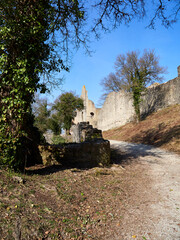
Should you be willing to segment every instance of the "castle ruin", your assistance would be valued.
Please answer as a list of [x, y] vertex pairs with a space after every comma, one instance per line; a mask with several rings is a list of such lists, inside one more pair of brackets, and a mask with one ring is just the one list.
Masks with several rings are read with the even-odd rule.
[[[85, 107], [83, 111], [77, 111], [77, 115], [74, 121], [75, 125], [80, 122], [88, 122], [94, 127], [103, 130], [108, 130], [117, 127], [119, 127], [135, 119], [135, 111], [134, 111], [132, 95], [124, 91], [114, 92], [109, 93], [102, 107], [103, 108], [96, 108], [94, 103], [88, 99], [88, 94], [84, 85], [82, 91], [81, 98], [83, 99]], [[178, 72], [178, 76], [175, 78], [165, 83], [157, 85], [156, 84], [149, 87], [143, 97], [143, 101], [141, 103], [141, 117], [146, 116], [151, 113], [164, 108], [170, 105], [180, 104], [180, 66], [177, 68]]]

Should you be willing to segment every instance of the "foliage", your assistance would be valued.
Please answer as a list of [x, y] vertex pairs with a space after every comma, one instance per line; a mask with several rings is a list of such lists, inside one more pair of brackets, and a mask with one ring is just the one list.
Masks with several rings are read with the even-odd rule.
[[48, 120], [48, 128], [52, 131], [54, 135], [57, 135], [61, 133], [62, 123], [62, 116], [56, 115], [57, 114], [52, 114], [50, 118]]
[[57, 98], [53, 107], [54, 110], [56, 110], [56, 115], [62, 117], [63, 127], [66, 131], [70, 130], [72, 124], [72, 120], [74, 119], [76, 113], [75, 111], [76, 109], [81, 110], [84, 108], [83, 101], [82, 99], [77, 97], [76, 95], [71, 92], [68, 92], [64, 93]]
[[132, 93], [134, 106], [138, 121], [140, 118], [140, 103], [142, 100], [142, 95], [145, 90], [147, 86], [155, 81], [161, 81], [162, 79], [161, 74], [165, 73], [166, 69], [164, 67], [160, 67], [159, 62], [159, 58], [155, 54], [154, 50], [144, 50], [144, 51], [141, 57], [139, 57], [139, 52], [135, 51], [129, 52], [125, 55], [121, 53], [117, 58], [115, 63], [115, 67], [116, 73], [112, 73], [107, 77], [102, 80], [101, 84], [103, 87], [105, 92], [105, 96], [112, 91], [117, 91], [124, 90]]
[[62, 136], [58, 135], [54, 135], [52, 139], [52, 143], [55, 144], [60, 144], [65, 143], [65, 140]]
[[62, 59], [56, 54], [55, 49], [57, 43], [54, 39], [53, 33], [59, 30], [65, 37], [63, 41], [70, 37], [67, 33], [70, 27], [70, 23], [74, 28], [75, 36], [78, 36], [78, 29], [83, 18], [83, 13], [81, 12], [77, 1], [71, 1], [67, 2], [55, 0], [53, 1], [45, 0], [35, 1], [29, 0], [25, 1], [21, 0], [2, 0], [0, 3], [0, 87], [0, 97], [1, 95], [0, 105], [0, 163], [16, 169], [23, 168], [28, 149], [25, 145], [29, 142], [27, 121], [31, 111], [31, 104], [33, 100], [34, 93], [39, 89], [44, 92], [46, 89], [46, 84], [39, 84], [40, 74], [49, 74], [54, 71], [58, 71], [61, 69], [67, 70], [63, 63]]
[[57, 115], [58, 114], [53, 113], [52, 109], [50, 108], [50, 104], [48, 104], [47, 99], [43, 99], [39, 97], [40, 96], [36, 94], [35, 98], [35, 102], [33, 103], [32, 108], [35, 120], [34, 124], [39, 130], [42, 134], [46, 133], [48, 129], [49, 131], [50, 129], [53, 133], [53, 134], [57, 135], [61, 133], [62, 119], [62, 117]]
[[0, 61], [1, 76], [0, 74], [1, 102], [0, 101], [1, 108], [0, 113], [1, 117], [0, 122], [0, 136], [1, 162], [10, 166], [19, 168], [21, 164], [21, 157], [17, 153], [22, 153], [22, 143], [28, 134], [25, 126], [28, 116], [31, 111], [30, 104], [32, 101], [32, 97], [37, 88], [38, 78], [38, 73], [41, 72], [43, 67], [42, 60], [46, 59], [48, 55], [49, 49], [48, 45], [44, 43], [47, 39], [46, 30], [48, 26], [48, 19], [46, 20], [44, 9], [48, 9], [49, 5], [46, 0], [40, 4], [35, 3], [34, 6], [27, 4], [23, 1], [1, 1], [0, 6], [1, 11], [0, 22], [0, 52], [1, 56]]

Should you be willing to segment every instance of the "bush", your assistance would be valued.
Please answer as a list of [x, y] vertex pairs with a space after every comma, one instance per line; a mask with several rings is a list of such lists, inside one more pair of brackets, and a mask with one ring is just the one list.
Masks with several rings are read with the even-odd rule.
[[53, 135], [52, 139], [52, 143], [57, 145], [60, 144], [65, 143], [65, 140], [62, 136], [58, 135]]

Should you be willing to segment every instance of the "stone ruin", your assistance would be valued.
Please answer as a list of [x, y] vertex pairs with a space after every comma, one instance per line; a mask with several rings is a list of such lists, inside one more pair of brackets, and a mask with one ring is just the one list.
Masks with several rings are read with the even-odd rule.
[[96, 128], [92, 128], [94, 127], [88, 123], [90, 122], [81, 122], [77, 124], [72, 126], [71, 129], [72, 133], [73, 141], [74, 142], [78, 143], [86, 141], [91, 141], [104, 138], [102, 136], [102, 131]]
[[[88, 97], [88, 93], [84, 85], [82, 91], [81, 97], [84, 103], [84, 109], [80, 111], [77, 111], [77, 114], [74, 120], [73, 120], [75, 124], [82, 122], [89, 121], [92, 126], [102, 130], [103, 131], [122, 126], [123, 125], [134, 120], [135, 118], [135, 112], [134, 110], [132, 94], [122, 90], [118, 92], [113, 92], [109, 93], [102, 107], [97, 109], [95, 105]], [[179, 75], [175, 78], [165, 83], [159, 84], [155, 84], [148, 88], [143, 97], [140, 105], [141, 111], [141, 115], [142, 119], [143, 119], [150, 114], [159, 110], [167, 107], [171, 105], [180, 104], [180, 65], [177, 69]]]
[[42, 159], [43, 165], [47, 166], [55, 164], [59, 164], [70, 167], [86, 168], [97, 167], [103, 167], [107, 166], [111, 163], [110, 152], [110, 143], [108, 140], [100, 139], [99, 140], [93, 141], [87, 141], [80, 143], [71, 143], [59, 145], [39, 145], [39, 149]]
[[102, 131], [92, 127], [92, 125], [89, 125], [89, 122], [82, 122], [72, 126], [71, 131], [73, 139], [73, 143], [62, 144], [60, 145], [55, 145], [51, 144], [39, 146], [39, 150], [41, 155], [43, 164], [46, 165], [50, 165], [59, 163], [66, 166], [75, 167], [80, 167], [87, 168], [99, 166], [100, 167], [108, 166], [111, 162], [110, 155], [110, 143], [108, 140], [104, 140], [102, 136]]

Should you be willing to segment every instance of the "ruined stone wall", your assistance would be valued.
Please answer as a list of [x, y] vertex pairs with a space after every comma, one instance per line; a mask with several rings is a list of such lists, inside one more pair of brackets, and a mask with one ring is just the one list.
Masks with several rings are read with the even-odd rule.
[[[104, 131], [113, 128], [121, 126], [131, 121], [135, 118], [135, 114], [132, 97], [130, 93], [126, 93], [123, 91], [119, 92], [113, 92], [108, 95], [101, 109], [95, 109], [95, 106], [91, 107], [90, 106], [88, 98], [86, 93], [86, 99], [82, 98], [86, 103], [85, 114], [86, 118], [82, 121], [89, 121], [92, 126]], [[180, 104], [180, 65], [178, 68], [178, 77], [167, 82], [159, 85], [154, 85], [146, 90], [148, 91], [144, 93], [143, 100], [141, 104], [141, 113], [142, 117], [146, 116], [150, 113], [166, 107], [170, 105]], [[92, 119], [88, 117], [91, 111], [95, 113]], [[80, 118], [76, 118], [77, 122], [81, 122]]]
[[99, 139], [95, 141], [94, 141], [78, 143], [73, 143], [62, 145], [39, 145], [39, 151], [42, 158], [42, 161], [44, 165], [62, 164], [63, 165], [73, 167], [84, 167], [86, 168], [100, 166], [98, 167], [108, 166], [110, 163], [110, 142], [107, 140]]
[[130, 94], [123, 92], [125, 91], [121, 91], [119, 92], [113, 92], [108, 95], [105, 101], [103, 106], [100, 110], [98, 114], [97, 127], [102, 130], [106, 130], [120, 126], [130, 121], [132, 121], [135, 113], [134, 111], [133, 102]]
[[174, 79], [162, 84], [158, 85], [158, 86], [147, 89], [147, 95], [146, 93], [143, 97], [143, 100], [141, 104], [141, 115], [144, 116], [148, 115], [148, 114], [158, 110], [166, 107], [170, 105], [179, 104], [180, 104], [180, 77], [178, 77]]
[[102, 139], [102, 131], [96, 128], [92, 128], [94, 127], [88, 123], [90, 122], [81, 122], [77, 124], [72, 126], [71, 129], [71, 133], [73, 138], [73, 142], [80, 143], [84, 141], [93, 141], [98, 139]]

